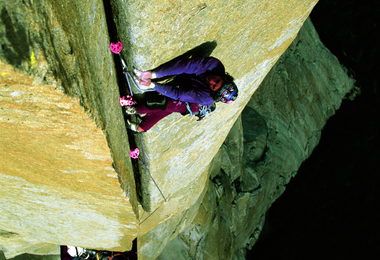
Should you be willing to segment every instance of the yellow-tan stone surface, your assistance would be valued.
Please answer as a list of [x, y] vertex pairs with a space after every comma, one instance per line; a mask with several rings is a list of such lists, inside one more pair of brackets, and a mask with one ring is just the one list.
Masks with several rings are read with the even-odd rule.
[[336, 58], [322, 43], [309, 18], [304, 24], [296, 38], [267, 75], [231, 129], [221, 148], [212, 161], [209, 176], [208, 189], [198, 209], [198, 213], [190, 225], [169, 242], [157, 259], [162, 260], [175, 260], [187, 255], [191, 259], [245, 259], [246, 250], [252, 249], [258, 239], [264, 224], [266, 212], [274, 201], [281, 196], [289, 182], [296, 174], [302, 162], [309, 157], [319, 141], [322, 129], [328, 118], [332, 116], [339, 107], [344, 97], [354, 87], [355, 82]]
[[[150, 170], [158, 185], [168, 200], [166, 203], [152, 181], [147, 176], [146, 181], [149, 185], [149, 201], [151, 212], [157, 211], [145, 221], [144, 217], [150, 213], [141, 213], [143, 223], [140, 228], [138, 248], [140, 259], [151, 259], [164, 243], [162, 239], [151, 239], [155, 237], [167, 237], [163, 233], [173, 236], [177, 234], [184, 222], [194, 217], [196, 212], [187, 211], [186, 216], [182, 213], [200, 201], [198, 198], [203, 194], [209, 173], [209, 164], [216, 154], [237, 118], [267, 73], [293, 40], [317, 1], [290, 1], [201, 1], [130, 1], [128, 5], [117, 5], [118, 1], [112, 1], [119, 11], [115, 18], [119, 35], [123, 42], [129, 43], [129, 48], [122, 54], [129, 59], [131, 64], [141, 70], [153, 69], [159, 65], [207, 43], [212, 43], [216, 45], [211, 54], [221, 60], [230, 74], [235, 77], [239, 90], [239, 99], [231, 105], [217, 104], [217, 110], [205, 119], [199, 122], [192, 118], [173, 115], [164, 119], [144, 135], [144, 145]], [[173, 223], [177, 214], [181, 216]], [[151, 229], [157, 226], [156, 231]], [[178, 228], [170, 229], [169, 226]]]
[[[20, 56], [21, 65], [15, 64], [42, 78], [47, 74], [56, 76], [67, 94], [78, 97], [80, 101], [72, 101], [72, 108], [65, 103], [66, 95], [52, 94], [40, 86], [29, 83], [28, 87], [12, 90], [8, 85], [1, 99], [25, 101], [29, 106], [7, 101], [14, 119], [3, 124], [13, 124], [8, 133], [16, 132], [19, 137], [7, 137], [6, 145], [12, 154], [20, 154], [29, 148], [34, 153], [25, 153], [23, 161], [35, 167], [19, 164], [12, 170], [12, 160], [5, 158], [3, 183], [19, 197], [14, 203], [25, 208], [28, 217], [19, 222], [24, 228], [2, 224], [1, 228], [8, 236], [2, 236], [0, 244], [9, 248], [8, 252], [29, 252], [52, 245], [67, 244], [98, 249], [117, 249], [120, 239], [130, 246], [131, 239], [137, 235], [139, 259], [155, 259], [169, 242], [193, 222], [210, 216], [200, 214], [199, 210], [207, 211], [202, 203], [209, 185], [209, 177], [218, 167], [212, 163], [231, 128], [263, 79], [295, 37], [317, 1], [281, 0], [181, 1], [111, 0], [112, 13], [107, 13], [116, 24], [117, 38], [125, 45], [122, 54], [129, 65], [143, 70], [150, 69], [194, 49], [189, 55], [211, 55], [221, 60], [230, 74], [235, 77], [240, 93], [239, 99], [231, 105], [218, 104], [216, 111], [200, 122], [194, 118], [172, 115], [161, 121], [142, 137], [150, 172], [166, 198], [166, 202], [141, 164], [136, 179], [127, 152], [129, 148], [128, 136], [122, 124], [123, 118], [117, 103], [119, 94], [112, 54], [108, 50], [109, 38], [103, 2], [96, 0], [86, 2], [42, 0], [33, 4], [29, 1], [6, 2], [6, 6], [10, 11], [1, 18], [12, 26], [5, 27], [7, 42], [4, 46], [17, 53], [16, 43], [9, 33], [13, 31], [21, 32], [23, 27], [16, 24], [29, 14], [32, 22], [23, 24], [33, 41], [21, 47], [33, 46]], [[98, 129], [81, 109], [78, 103], [85, 107], [104, 131]], [[10, 235], [30, 246], [15, 249], [16, 242], [8, 243]], [[35, 70], [28, 68], [32, 51], [36, 54]], [[68, 134], [70, 127], [82, 131], [77, 136]], [[38, 119], [41, 124], [31, 132], [26, 132]], [[33, 196], [24, 196], [20, 187], [25, 187]], [[25, 140], [24, 149], [12, 143]], [[62, 112], [60, 120], [54, 120], [58, 110]], [[36, 95], [41, 99], [40, 103], [32, 103]], [[39, 111], [42, 116], [34, 115], [32, 111]], [[136, 145], [142, 148], [136, 135]], [[41, 224], [34, 223], [37, 215]], [[119, 175], [112, 169], [112, 163], [118, 171]], [[50, 253], [47, 248], [38, 252]], [[27, 168], [31, 173], [22, 173]], [[35, 149], [44, 150], [36, 154]], [[8, 109], [1, 113], [10, 113]]]
[[0, 63], [0, 204], [1, 210], [0, 227], [1, 233], [0, 244], [7, 258], [12, 256], [17, 252], [40, 253], [55, 253], [56, 245], [65, 244], [101, 248], [125, 250], [130, 249], [131, 241], [136, 237], [138, 225], [131, 206], [120, 185], [117, 173], [112, 167], [110, 152], [104, 134], [78, 103], [76, 99], [70, 98], [48, 85], [32, 84], [32, 77], [15, 72], [12, 66]]
[[83, 1], [69, 0], [64, 2], [52, 0], [26, 1], [21, 0], [9, 1], [0, 0], [0, 5], [2, 9], [0, 17], [1, 60], [13, 65], [16, 69], [23, 70], [33, 75], [35, 83], [45, 83], [53, 85], [67, 95], [77, 98], [79, 102], [95, 121], [97, 126], [103, 130], [109, 146], [114, 168], [118, 173], [122, 187], [130, 201], [137, 215], [138, 207], [133, 169], [129, 155], [129, 141], [119, 102], [120, 93], [118, 84], [117, 73], [114, 61], [114, 54], [109, 50], [110, 38], [104, 6], [104, 2], [99, 0]]

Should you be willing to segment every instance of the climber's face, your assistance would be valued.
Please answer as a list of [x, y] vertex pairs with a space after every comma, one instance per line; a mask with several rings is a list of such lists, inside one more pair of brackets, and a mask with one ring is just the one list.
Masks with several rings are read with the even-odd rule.
[[217, 91], [224, 85], [224, 81], [220, 76], [214, 75], [208, 75], [206, 78], [206, 79], [210, 86], [211, 90], [216, 91]]

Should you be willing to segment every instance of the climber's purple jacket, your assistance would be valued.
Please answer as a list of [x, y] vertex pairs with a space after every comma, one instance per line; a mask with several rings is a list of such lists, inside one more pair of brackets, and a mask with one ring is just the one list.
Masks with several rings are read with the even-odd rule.
[[200, 58], [186, 59], [166, 63], [153, 70], [157, 78], [174, 75], [187, 74], [194, 75], [185, 82], [181, 82], [178, 87], [168, 84], [161, 84], [155, 83], [154, 89], [161, 94], [176, 100], [204, 105], [210, 105], [214, 102], [213, 96], [213, 92], [210, 88], [208, 83], [205, 81], [204, 76], [208, 74], [223, 76], [225, 73], [224, 65], [217, 59], [212, 57], [204, 57]]

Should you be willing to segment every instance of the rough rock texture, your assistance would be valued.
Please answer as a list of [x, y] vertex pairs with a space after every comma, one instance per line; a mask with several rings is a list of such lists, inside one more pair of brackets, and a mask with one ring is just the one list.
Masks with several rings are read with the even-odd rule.
[[[17, 256], [11, 259], [15, 260], [61, 260], [61, 256], [59, 255], [41, 255], [24, 254], [22, 255]], [[0, 260], [4, 260], [6, 259], [2, 251], [0, 251]]]
[[[118, 102], [119, 90], [113, 56], [108, 49], [109, 41], [107, 25], [102, 1], [6, 1], [0, 0], [0, 59], [12, 65], [15, 69], [26, 71], [34, 77], [26, 79], [2, 67], [1, 86], [1, 169], [0, 173], [2, 210], [0, 228], [8, 233], [0, 236], [2, 246], [7, 257], [25, 252], [40, 253], [49, 253], [50, 247], [61, 244], [71, 244], [89, 247], [118, 248], [123, 251], [131, 248], [131, 243], [137, 232], [136, 214], [138, 210], [134, 177], [130, 158], [124, 155], [129, 154], [129, 144], [123, 116]], [[51, 86], [39, 85], [45, 82]]]
[[219, 58], [225, 65], [228, 72], [235, 77], [241, 94], [237, 102], [231, 105], [217, 105], [217, 111], [201, 122], [196, 122], [194, 118], [173, 115], [164, 119], [144, 135], [144, 145], [150, 170], [158, 185], [168, 200], [167, 204], [157, 189], [143, 170], [143, 187], [149, 187], [143, 195], [144, 209], [150, 209], [150, 213], [141, 211], [140, 218], [141, 223], [138, 241], [139, 258], [144, 259], [154, 259], [167, 243], [192, 222], [196, 215], [203, 196], [209, 175], [211, 161], [217, 153], [232, 126], [266, 74], [290, 44], [315, 4], [315, 1], [208, 1], [204, 4], [185, 1], [166, 1], [162, 2], [140, 1], [130, 1], [127, 6], [123, 2], [113, 1], [111, 6], [119, 12], [115, 16], [117, 31], [122, 41], [130, 46], [122, 54], [128, 59], [130, 64], [140, 69], [151, 69], [162, 63], [181, 55], [194, 56], [206, 53]]
[[12, 66], [4, 64], [0, 61], [0, 186], [0, 203], [1, 207], [0, 230], [0, 245], [6, 257], [11, 257], [20, 252], [37, 253], [57, 253], [57, 244], [77, 244], [86, 247], [97, 247], [121, 249], [127, 248], [136, 235], [137, 231], [136, 217], [128, 200], [120, 187], [118, 176], [112, 166], [112, 160], [105, 136], [79, 104], [77, 100], [64, 95], [48, 85], [32, 84], [32, 78], [15, 72]]
[[126, 192], [137, 214], [137, 202], [134, 177], [130, 159], [124, 155], [129, 152], [129, 144], [121, 109], [118, 103], [118, 99], [120, 95], [116, 74], [117, 74], [112, 54], [109, 50], [109, 37], [103, 2], [99, 0], [83, 1], [67, 1], [41, 0], [37, 1], [29, 0], [4, 1], [0, 0], [0, 37], [1, 41], [0, 56], [2, 60], [11, 64], [17, 69], [24, 69], [34, 76], [34, 83], [46, 83], [54, 85], [66, 94], [79, 98], [79, 102], [94, 119], [97, 125], [103, 130], [110, 148], [113, 161], [113, 166], [117, 171], [121, 180], [121, 185]]
[[[111, 6], [98, 0], [78, 2], [73, 0], [64, 2], [51, 0], [10, 2], [1, 1], [1, 59], [34, 75], [34, 83], [23, 91], [33, 95], [41, 94], [41, 103], [28, 106], [33, 100], [22, 96], [15, 96], [4, 86], [4, 97], [7, 107], [18, 108], [10, 111], [12, 117], [21, 120], [29, 113], [38, 117], [38, 105], [47, 104], [43, 111], [46, 115], [55, 115], [62, 100], [59, 92], [37, 84], [44, 82], [54, 85], [67, 95], [77, 97], [80, 103], [104, 132], [96, 132], [103, 141], [96, 142], [93, 136], [84, 131], [79, 137], [85, 141], [74, 147], [69, 140], [57, 138], [66, 134], [66, 126], [47, 132], [54, 123], [66, 122], [65, 114], [56, 121], [39, 122], [42, 131], [23, 132], [20, 138], [6, 143], [7, 147], [15, 148], [14, 142], [24, 140], [34, 145], [23, 146], [24, 153], [5, 154], [5, 159], [20, 154], [20, 161], [35, 162], [35, 168], [30, 169], [30, 174], [22, 173], [23, 166], [12, 167], [6, 163], [2, 186], [13, 191], [1, 196], [7, 202], [9, 194], [20, 197], [9, 207], [34, 208], [23, 227], [12, 226], [6, 221], [1, 221], [1, 239], [9, 242], [7, 256], [35, 250], [42, 254], [44, 245], [67, 244], [96, 248], [116, 249], [118, 241], [122, 250], [129, 249], [134, 236], [138, 237], [139, 259], [155, 259], [167, 244], [181, 232], [192, 229], [194, 223], [212, 223], [213, 229], [205, 243], [205, 256], [214, 249], [211, 238], [230, 233], [223, 220], [216, 218], [223, 226], [213, 222], [213, 203], [221, 205], [220, 214], [234, 214], [228, 203], [224, 207], [221, 202], [236, 200], [232, 188], [230, 194], [220, 187], [243, 177], [242, 191], [257, 190], [261, 178], [268, 186], [267, 196], [272, 200], [281, 194], [281, 189], [274, 189], [290, 180], [288, 175], [274, 179], [250, 171], [234, 170], [248, 164], [240, 154], [230, 159], [229, 173], [219, 177], [220, 165], [228, 164], [228, 160], [219, 156], [234, 152], [219, 150], [228, 133], [264, 77], [291, 43], [316, 2], [291, 0], [283, 1], [207, 1], [203, 2], [183, 1], [111, 1]], [[163, 120], [142, 137], [150, 171], [168, 201], [165, 202], [144, 169], [128, 158], [129, 144], [135, 145], [134, 136], [127, 134], [118, 100], [123, 88], [119, 89], [112, 55], [108, 49], [109, 41], [108, 31], [116, 33], [125, 46], [122, 54], [129, 65], [142, 69], [149, 69], [183, 54], [187, 56], [212, 55], [220, 59], [235, 78], [240, 90], [240, 98], [231, 105], [218, 105], [217, 110], [205, 120], [197, 122], [192, 118], [173, 115]], [[60, 162], [53, 144], [59, 141], [63, 144], [61, 154], [77, 149], [77, 153], [83, 157], [81, 150], [95, 151], [86, 141], [91, 139], [103, 151], [107, 150], [106, 138], [115, 170], [95, 164], [104, 171], [86, 170], [93, 164], [66, 157]], [[57, 181], [68, 175], [55, 175], [61, 168], [37, 163], [44, 160], [58, 161], [67, 168], [75, 161], [81, 168], [64, 183]], [[252, 198], [249, 194], [243, 194], [236, 204], [244, 213], [247, 202], [261, 204], [260, 195]], [[105, 216], [106, 220], [88, 221], [87, 225], [81, 225], [80, 205], [88, 211], [87, 219], [96, 213]], [[274, 139], [284, 136], [274, 126], [268, 123], [268, 136]], [[69, 110], [82, 120], [72, 125], [82, 130], [87, 114]], [[223, 255], [232, 256], [237, 249], [226, 238], [221, 245], [230, 245]], [[210, 174], [218, 186], [211, 195], [207, 194]], [[76, 183], [88, 180], [88, 188], [66, 187], [67, 183]], [[9, 131], [16, 132], [27, 127], [15, 120]], [[30, 191], [28, 201], [22, 195], [22, 184]], [[54, 194], [63, 198], [52, 205], [52, 197], [45, 194]], [[261, 217], [265, 209], [255, 206], [253, 212]], [[25, 240], [25, 247], [16, 248], [18, 238]], [[108, 228], [112, 219], [115, 227], [123, 225], [124, 230]], [[240, 152], [243, 148], [239, 136], [235, 144]], [[65, 208], [65, 215], [60, 211], [51, 211], [49, 207]], [[113, 236], [104, 244], [98, 237]], [[70, 238], [56, 234], [61, 232], [74, 234]], [[243, 236], [235, 239], [238, 244], [246, 240]], [[14, 219], [14, 211], [9, 210], [9, 219]], [[45, 223], [47, 219], [49, 224], [37, 229], [38, 224]], [[215, 192], [219, 192], [218, 200], [211, 198]], [[123, 212], [121, 219], [112, 211]], [[279, 159], [285, 158], [274, 148]], [[244, 228], [240, 222], [234, 229]], [[117, 185], [116, 172], [122, 188]], [[102, 183], [104, 194], [98, 190]], [[110, 191], [106, 189], [107, 185], [113, 185]], [[314, 97], [306, 96], [304, 102]], [[292, 112], [292, 106], [284, 106]], [[261, 155], [258, 149], [253, 155]], [[258, 226], [261, 220], [251, 224]], [[124, 235], [122, 243], [119, 234]], [[33, 184], [28, 187], [26, 180]], [[106, 161], [109, 168], [112, 162]], [[236, 132], [242, 132], [238, 126]], [[41, 209], [45, 214], [41, 218]]]
[[307, 20], [294, 41], [272, 69], [253, 96], [237, 121], [214, 159], [207, 191], [199, 208], [198, 214], [191, 225], [183, 231], [167, 245], [158, 259], [245, 259], [245, 250], [252, 248], [258, 237], [265, 221], [265, 213], [271, 205], [284, 191], [286, 185], [296, 173], [302, 161], [309, 157], [319, 140], [323, 126], [328, 118], [338, 109], [345, 94], [353, 88], [354, 82], [346, 73], [337, 60], [322, 44], [310, 20]]

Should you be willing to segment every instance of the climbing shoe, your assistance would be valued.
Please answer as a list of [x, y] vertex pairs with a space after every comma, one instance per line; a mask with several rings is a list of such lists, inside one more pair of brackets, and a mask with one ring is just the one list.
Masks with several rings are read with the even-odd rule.
[[136, 110], [135, 107], [131, 106], [124, 106], [123, 109], [125, 113], [129, 115], [133, 115], [136, 114]]
[[133, 131], [138, 132], [139, 132], [138, 129], [138, 124], [137, 124], [130, 122], [131, 121], [127, 119], [126, 122], [127, 120], [127, 128]]

